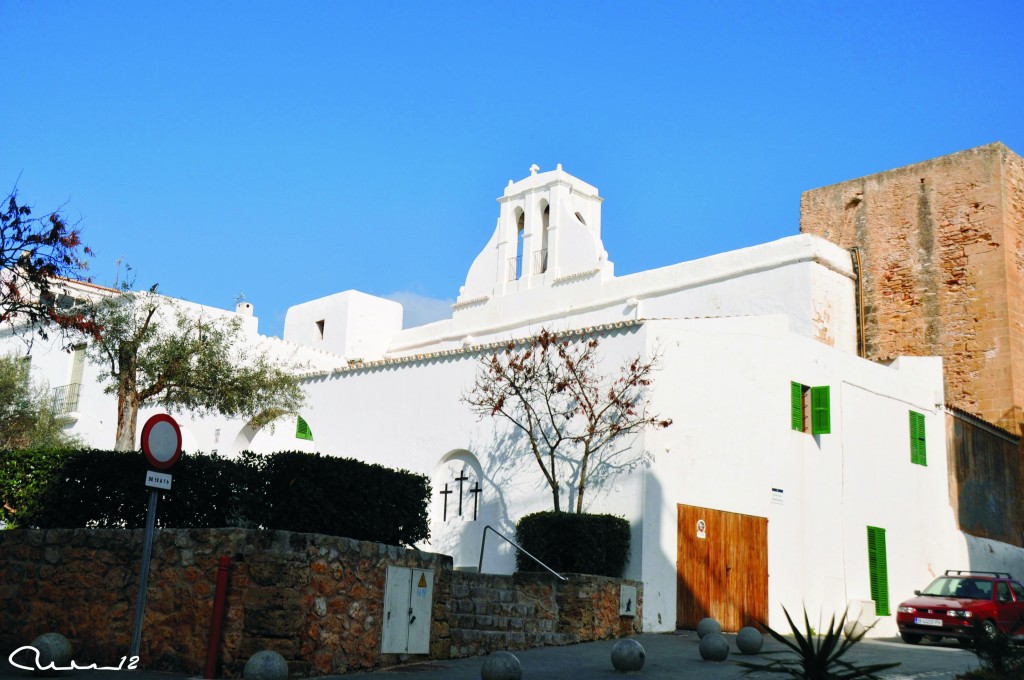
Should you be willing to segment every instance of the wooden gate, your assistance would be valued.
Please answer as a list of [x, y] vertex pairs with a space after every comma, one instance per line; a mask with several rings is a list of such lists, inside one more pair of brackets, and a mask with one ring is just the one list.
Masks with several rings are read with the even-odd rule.
[[678, 509], [677, 542], [677, 627], [694, 629], [700, 620], [709, 616], [715, 618], [725, 631], [736, 631], [745, 626], [768, 621], [767, 518], [758, 517], [679, 504]]

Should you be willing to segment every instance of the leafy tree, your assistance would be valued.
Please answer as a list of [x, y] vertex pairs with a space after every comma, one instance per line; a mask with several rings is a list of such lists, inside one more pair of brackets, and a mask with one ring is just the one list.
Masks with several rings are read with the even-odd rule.
[[4, 201], [5, 207], [0, 207], [0, 323], [9, 323], [35, 329], [42, 338], [47, 338], [47, 327], [55, 325], [62, 330], [77, 330], [92, 334], [93, 329], [81, 314], [63, 311], [54, 303], [62, 288], [62, 279], [79, 279], [87, 268], [86, 257], [93, 253], [81, 243], [79, 230], [69, 225], [57, 210], [44, 217], [33, 217], [30, 207], [18, 202], [17, 191], [11, 191]]
[[644, 360], [639, 356], [629, 359], [612, 376], [602, 372], [598, 337], [587, 336], [577, 339], [561, 338], [543, 328], [536, 337], [519, 347], [512, 341], [503, 350], [481, 357], [474, 385], [461, 399], [480, 417], [498, 417], [506, 419], [526, 436], [530, 451], [551, 490], [554, 511], [560, 511], [561, 474], [559, 460], [571, 460], [575, 468], [576, 480], [575, 513], [583, 512], [585, 490], [594, 464], [600, 461], [614, 442], [649, 427], [666, 428], [673, 421], [648, 413], [649, 390], [659, 357]]
[[105, 391], [117, 395], [117, 424], [115, 449], [125, 451], [135, 449], [138, 410], [145, 405], [158, 405], [171, 411], [187, 411], [200, 415], [216, 413], [229, 417], [249, 417], [257, 427], [285, 414], [297, 411], [304, 401], [297, 372], [300, 367], [276, 360], [266, 352], [258, 350], [245, 336], [239, 317], [212, 316], [157, 294], [155, 286], [147, 292], [125, 290], [102, 299], [91, 308], [89, 318], [100, 330], [97, 340], [89, 346], [88, 357], [101, 366], [101, 379], [109, 382]]
[[77, 440], [66, 435], [62, 424], [51, 407], [49, 393], [45, 385], [31, 381], [29, 363], [14, 355], [0, 356], [0, 450], [9, 450], [33, 448], [58, 448], [78, 444]]

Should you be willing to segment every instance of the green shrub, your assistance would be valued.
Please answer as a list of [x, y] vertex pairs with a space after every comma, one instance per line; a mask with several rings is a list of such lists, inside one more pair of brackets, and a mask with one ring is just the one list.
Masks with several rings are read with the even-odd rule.
[[[285, 452], [262, 456], [246, 452], [234, 459], [205, 454], [184, 455], [172, 470], [172, 490], [160, 491], [156, 525], [163, 527], [220, 527], [237, 526], [321, 533], [392, 544], [410, 544], [428, 537], [427, 509], [430, 493], [427, 477], [352, 460], [295, 452]], [[0, 452], [0, 488], [6, 502], [17, 511], [13, 516], [18, 525], [45, 528], [108, 527], [140, 528], [144, 527], [149, 489], [143, 485], [147, 464], [141, 453], [87, 450], [70, 452]]]
[[845, 636], [843, 631], [847, 620], [846, 611], [837, 623], [834, 614], [827, 629], [819, 634], [813, 630], [805, 609], [803, 632], [794, 622], [787, 611], [783, 608], [792, 636], [783, 634], [762, 623], [762, 627], [776, 640], [785, 646], [783, 650], [766, 652], [761, 655], [766, 658], [778, 657], [768, 661], [741, 661], [735, 662], [748, 674], [777, 673], [796, 680], [879, 680], [881, 671], [896, 667], [899, 663], [881, 663], [865, 665], [857, 665], [844, 658], [851, 648], [863, 639], [867, 629]]
[[[148, 465], [141, 453], [88, 450], [74, 452], [67, 456], [43, 496], [29, 508], [21, 523], [43, 528], [108, 527], [142, 528], [145, 524], [149, 488], [143, 486]], [[206, 454], [184, 455], [170, 472], [173, 479], [171, 491], [158, 491], [157, 525], [164, 527], [220, 527], [236, 525], [231, 518], [240, 514], [236, 506], [240, 469], [245, 463]]]
[[71, 452], [64, 450], [48, 450], [14, 451], [5, 450], [0, 452], [0, 504], [2, 508], [0, 517], [9, 527], [23, 524], [23, 518], [30, 509], [35, 506], [46, 493], [56, 476], [56, 472], [63, 466]]
[[265, 484], [264, 498], [269, 499], [259, 523], [268, 527], [304, 532], [322, 533], [392, 544], [410, 544], [429, 536], [427, 508], [430, 497], [429, 482], [425, 476], [369, 464], [355, 460], [295, 452], [281, 452], [268, 457], [261, 478]]
[[[547, 511], [524, 516], [517, 525], [516, 532], [517, 542], [541, 561], [557, 572], [581, 573], [617, 577], [621, 576], [627, 562], [630, 542], [630, 526], [627, 520], [610, 515], [582, 514]], [[541, 569], [529, 557], [517, 552], [517, 568], [521, 571], [537, 571]]]
[[[956, 675], [957, 680], [1019, 680], [1024, 677], [1024, 648], [1019, 641], [1011, 640], [1007, 634], [1001, 631], [992, 632], [986, 629], [983, 621], [977, 620], [974, 624], [970, 646], [980, 663], [979, 668]], [[1024, 622], [1024, 618], [1018, 618], [1012, 629], [1017, 630]]]

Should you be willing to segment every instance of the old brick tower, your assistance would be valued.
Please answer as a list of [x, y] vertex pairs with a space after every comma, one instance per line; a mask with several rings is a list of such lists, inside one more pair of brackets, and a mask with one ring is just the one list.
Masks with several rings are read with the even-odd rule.
[[861, 345], [865, 357], [879, 362], [898, 355], [942, 355], [945, 361], [945, 401], [1020, 437], [1024, 404], [1024, 160], [999, 142], [928, 161], [805, 192], [801, 202], [801, 232], [819, 235], [854, 251], [855, 262], [859, 259], [862, 308]]

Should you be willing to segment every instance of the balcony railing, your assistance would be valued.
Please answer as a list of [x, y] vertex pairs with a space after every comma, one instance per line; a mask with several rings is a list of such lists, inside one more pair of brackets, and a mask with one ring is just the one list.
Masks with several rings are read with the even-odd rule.
[[531, 274], [536, 275], [545, 273], [547, 270], [547, 256], [548, 252], [547, 249], [543, 249], [534, 253], [533, 263], [533, 267]]
[[508, 258], [508, 262], [507, 266], [508, 270], [507, 277], [507, 281], [514, 281], [519, 278], [520, 270], [520, 257], [519, 256]]
[[56, 415], [61, 415], [78, 411], [79, 398], [81, 387], [80, 382], [67, 385], [53, 389], [51, 400], [51, 407]]
[[522, 271], [523, 262], [521, 256], [508, 258], [507, 265], [508, 270], [507, 277], [507, 281], [514, 281], [519, 279], [524, 274], [535, 275], [544, 274], [547, 270], [547, 248], [533, 253], [532, 261], [532, 269], [528, 272]]

